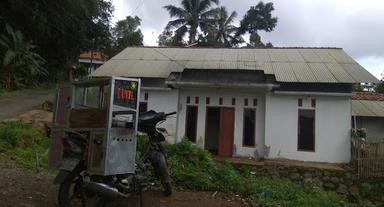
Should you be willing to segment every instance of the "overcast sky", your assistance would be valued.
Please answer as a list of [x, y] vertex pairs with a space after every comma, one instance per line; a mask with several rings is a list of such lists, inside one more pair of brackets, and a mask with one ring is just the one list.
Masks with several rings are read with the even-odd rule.
[[[341, 47], [358, 62], [379, 79], [384, 72], [384, 0], [270, 0], [274, 5], [275, 9], [273, 15], [278, 17], [278, 22], [275, 30], [269, 33], [261, 33], [262, 42], [272, 42], [274, 46], [289, 47]], [[130, 15], [136, 15], [142, 19], [141, 29], [144, 35], [144, 45], [149, 46], [156, 46], [158, 36], [162, 31], [170, 19], [169, 13], [162, 7], [169, 4], [179, 5], [180, 0], [113, 0], [115, 11], [113, 21], [115, 22], [122, 19]], [[238, 12], [237, 22], [241, 19], [249, 7], [257, 4], [259, 0], [220, 0], [220, 5], [226, 6], [229, 12], [234, 11]]]

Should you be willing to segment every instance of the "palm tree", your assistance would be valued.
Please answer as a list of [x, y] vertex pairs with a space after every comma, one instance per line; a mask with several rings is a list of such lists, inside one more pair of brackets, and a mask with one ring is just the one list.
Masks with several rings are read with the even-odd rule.
[[6, 33], [0, 36], [0, 46], [2, 46], [5, 51], [3, 56], [2, 67], [0, 71], [2, 75], [3, 79], [3, 85], [6, 89], [17, 88], [23, 86], [27, 84], [38, 84], [38, 78], [42, 76], [46, 76], [47, 72], [42, 66], [46, 61], [38, 54], [33, 51], [35, 47], [31, 42], [24, 40], [24, 37], [20, 31], [16, 31], [12, 29], [8, 24], [5, 29]]
[[212, 4], [218, 4], [220, 0], [182, 0], [181, 3], [182, 7], [177, 7], [173, 5], [168, 5], [164, 7], [169, 13], [171, 18], [173, 17], [177, 17], [177, 19], [173, 20], [168, 23], [168, 26], [176, 27], [175, 35], [178, 40], [182, 39], [184, 35], [188, 32], [189, 34], [189, 44], [195, 43], [196, 41], [197, 32], [198, 28], [202, 28], [205, 25], [213, 21], [215, 16], [218, 12], [219, 8], [212, 8]]
[[232, 24], [237, 15], [237, 14], [234, 10], [228, 17], [228, 13], [225, 7], [220, 7], [220, 9], [217, 15], [217, 23], [215, 34], [215, 41], [223, 46], [228, 47], [230, 47], [239, 43], [242, 42], [242, 38], [240, 36], [236, 36], [235, 33], [236, 32], [238, 28]]

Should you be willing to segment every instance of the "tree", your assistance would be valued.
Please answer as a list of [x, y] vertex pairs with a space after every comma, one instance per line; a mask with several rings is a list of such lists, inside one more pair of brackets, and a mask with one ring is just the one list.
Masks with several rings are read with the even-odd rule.
[[202, 33], [200, 34], [198, 39], [199, 45], [208, 46], [231, 47], [235, 46], [243, 41], [242, 37], [234, 35], [237, 31], [237, 27], [232, 24], [237, 15], [237, 14], [234, 10], [229, 16], [225, 7], [220, 7], [217, 14], [215, 16], [213, 21], [206, 24], [202, 27]]
[[271, 42], [269, 42], [265, 44], [261, 41], [261, 37], [256, 33], [252, 33], [249, 38], [249, 42], [248, 47], [266, 48], [272, 48], [273, 46]]
[[118, 53], [125, 49], [126, 47], [131, 46], [139, 46], [143, 45], [143, 35], [139, 27], [141, 24], [141, 20], [139, 17], [135, 16], [136, 17], [127, 16], [125, 20], [121, 20], [117, 22], [115, 27], [112, 29], [113, 41], [113, 50], [112, 48], [113, 54], [110, 55], [113, 56]]
[[158, 37], [158, 42], [159, 46], [180, 46], [185, 45], [185, 43], [182, 39], [175, 36], [175, 32], [168, 26], [166, 26], [163, 32]]
[[218, 12], [220, 8], [212, 8], [212, 4], [218, 4], [220, 0], [182, 0], [181, 3], [182, 7], [177, 7], [173, 5], [168, 5], [164, 7], [169, 13], [171, 18], [176, 17], [178, 18], [169, 22], [167, 26], [176, 28], [175, 33], [175, 37], [179, 42], [187, 32], [189, 34], [189, 38], [188, 43], [191, 44], [195, 43], [197, 41], [196, 38], [198, 34], [198, 28], [201, 28], [213, 21], [215, 16]]
[[47, 71], [43, 67], [45, 60], [38, 54], [34, 50], [35, 46], [31, 42], [24, 39], [24, 37], [20, 31], [16, 31], [7, 24], [5, 29], [6, 33], [0, 36], [0, 44], [5, 52], [3, 57], [2, 64], [1, 72], [2, 82], [2, 86], [6, 89], [15, 89], [23, 87], [29, 85], [37, 85], [39, 82], [39, 78], [47, 75]]
[[216, 31], [214, 31], [215, 35], [215, 41], [223, 46], [227, 47], [231, 47], [238, 44], [242, 42], [242, 38], [237, 36], [235, 36], [235, 31], [236, 32], [238, 28], [232, 24], [237, 15], [237, 14], [234, 10], [228, 17], [228, 13], [225, 7], [220, 7], [220, 9], [216, 17], [217, 21], [217, 24]]
[[58, 1], [36, 0], [32, 1], [28, 0], [2, 0], [0, 3], [0, 28], [4, 28], [5, 24], [9, 24], [14, 28], [19, 30], [36, 45], [36, 50], [43, 58], [47, 60], [47, 66], [51, 77], [47, 80], [54, 80], [59, 77], [58, 73], [67, 72], [68, 68], [72, 68], [77, 63], [80, 52], [84, 50], [96, 49], [102, 51], [110, 45], [110, 20], [113, 10], [111, 0], [64, 0]]
[[[277, 23], [277, 17], [272, 17], [271, 12], [274, 10], [273, 3], [267, 3], [265, 4], [261, 1], [255, 6], [250, 7], [246, 14], [240, 22], [240, 27], [236, 34], [238, 36], [242, 35], [246, 33], [250, 33], [250, 41], [251, 45], [258, 46], [265, 45], [261, 41], [259, 34], [258, 36], [258, 31], [262, 31], [271, 32], [275, 27]], [[267, 45], [270, 46], [272, 45]]]
[[355, 92], [360, 92], [364, 91], [364, 90], [363, 86], [359, 83], [355, 84], [353, 84], [352, 87], [352, 91]]
[[375, 89], [374, 87], [375, 92], [380, 93], [384, 93], [384, 80], [382, 80], [384, 79], [380, 80], [380, 82], [376, 84]]

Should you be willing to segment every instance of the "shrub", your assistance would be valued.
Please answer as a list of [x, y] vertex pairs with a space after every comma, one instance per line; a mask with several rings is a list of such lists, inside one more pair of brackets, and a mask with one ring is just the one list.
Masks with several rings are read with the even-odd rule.
[[[195, 190], [208, 190], [234, 193], [240, 195], [247, 200], [250, 204], [264, 206], [305, 206], [318, 207], [327, 206], [348, 206], [347, 198], [338, 194], [311, 187], [305, 187], [294, 183], [289, 180], [279, 179], [273, 179], [262, 177], [257, 177], [251, 174], [250, 168], [246, 166], [236, 169], [231, 165], [227, 163], [215, 163], [208, 152], [197, 147], [185, 138], [183, 141], [174, 145], [166, 145], [171, 173], [174, 184], [178, 187]], [[369, 201], [359, 201], [358, 206], [373, 206]]]
[[166, 145], [166, 149], [168, 154], [168, 161], [171, 168], [171, 176], [176, 185], [180, 187], [192, 189], [205, 190], [214, 190], [214, 180], [215, 164], [211, 158], [209, 153], [198, 148], [194, 146], [186, 138], [183, 141], [175, 145]]
[[47, 158], [46, 151], [48, 144], [48, 139], [43, 129], [41, 129], [33, 125], [27, 125], [17, 121], [18, 122], [9, 122], [5, 124], [0, 126], [0, 152], [4, 153], [15, 159], [18, 163], [26, 167], [35, 167], [35, 161], [36, 153], [37, 151], [40, 161], [40, 166], [46, 167]]

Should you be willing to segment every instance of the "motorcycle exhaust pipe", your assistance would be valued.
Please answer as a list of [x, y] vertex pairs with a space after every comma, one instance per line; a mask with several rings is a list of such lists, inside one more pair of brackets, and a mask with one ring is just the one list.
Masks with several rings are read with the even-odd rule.
[[114, 199], [120, 196], [124, 196], [125, 198], [124, 194], [120, 193], [116, 188], [110, 186], [103, 183], [99, 183], [90, 181], [91, 182], [87, 182], [84, 186], [85, 189], [96, 194], [98, 194], [106, 197], [110, 199]]

